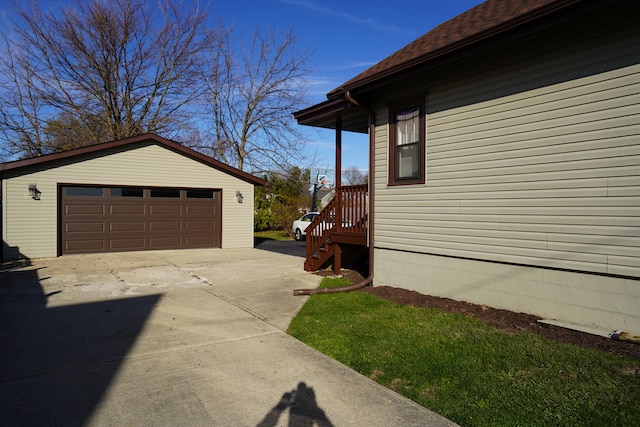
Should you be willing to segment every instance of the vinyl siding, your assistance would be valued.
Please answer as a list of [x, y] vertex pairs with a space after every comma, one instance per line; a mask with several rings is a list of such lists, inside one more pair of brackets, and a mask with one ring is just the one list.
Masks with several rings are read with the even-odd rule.
[[[375, 148], [374, 283], [400, 287], [426, 293], [613, 331], [622, 330], [640, 335], [640, 37], [635, 20], [614, 10], [616, 26], [602, 25], [598, 15], [574, 25], [563, 25], [495, 47], [494, 54], [471, 55], [456, 62], [441, 63], [377, 93], [375, 105]], [[390, 187], [387, 182], [388, 161], [387, 104], [421, 92], [427, 99], [426, 184]]]
[[[640, 277], [640, 93], [639, 36], [633, 38], [612, 36], [604, 50], [600, 44], [575, 51], [558, 50], [529, 63], [525, 61], [502, 70], [501, 75], [490, 69], [456, 81], [435, 78], [424, 90], [428, 92], [426, 185], [395, 187], [387, 186], [387, 147], [386, 110], [382, 104], [377, 107], [375, 247], [407, 251], [625, 276]], [[595, 73], [609, 62], [622, 62], [626, 66]], [[474, 102], [463, 102], [463, 93], [469, 93]], [[508, 93], [497, 89], [509, 86]]]
[[[209, 166], [157, 145], [144, 145], [124, 151], [115, 151], [102, 156], [54, 166], [48, 165], [46, 169], [27, 171], [18, 176], [6, 178], [3, 183], [3, 240], [9, 248], [8, 253], [17, 252], [30, 258], [57, 256], [57, 184], [78, 184], [185, 187], [200, 187], [222, 189], [222, 248], [253, 247], [253, 185]], [[42, 193], [40, 200], [33, 200], [29, 195], [27, 186], [34, 182]], [[241, 191], [244, 197], [242, 205], [236, 201], [236, 191]]]

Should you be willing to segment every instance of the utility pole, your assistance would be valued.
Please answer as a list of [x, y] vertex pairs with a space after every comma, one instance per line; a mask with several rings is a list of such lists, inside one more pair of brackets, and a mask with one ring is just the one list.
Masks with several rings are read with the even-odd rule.
[[322, 188], [323, 184], [326, 180], [326, 172], [322, 175], [319, 171], [318, 173], [315, 182], [314, 181], [313, 185], [312, 206], [311, 209], [312, 212], [316, 212], [317, 204], [317, 194], [320, 188]]

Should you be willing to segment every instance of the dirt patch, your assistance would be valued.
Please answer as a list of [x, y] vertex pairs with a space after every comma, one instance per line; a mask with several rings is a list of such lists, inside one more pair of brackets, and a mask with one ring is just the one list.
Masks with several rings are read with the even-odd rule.
[[[511, 333], [529, 332], [537, 334], [546, 338], [627, 357], [640, 361], [640, 345], [628, 342], [616, 340], [556, 326], [539, 323], [540, 318], [532, 315], [484, 306], [450, 299], [431, 296], [400, 288], [385, 286], [369, 286], [359, 290], [392, 302], [417, 307], [428, 307], [447, 312], [456, 313], [472, 317], [506, 332]], [[356, 271], [350, 270], [343, 270], [342, 275], [356, 283], [363, 280], [362, 275]], [[330, 275], [330, 272], [319, 272], [324, 276]]]

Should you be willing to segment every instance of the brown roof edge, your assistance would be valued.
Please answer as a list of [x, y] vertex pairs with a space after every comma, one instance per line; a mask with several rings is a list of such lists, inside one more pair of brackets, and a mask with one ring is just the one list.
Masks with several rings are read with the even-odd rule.
[[19, 169], [25, 167], [42, 164], [59, 160], [68, 159], [77, 156], [96, 153], [102, 151], [142, 142], [149, 141], [197, 160], [255, 185], [265, 185], [264, 180], [246, 172], [223, 163], [171, 140], [166, 139], [152, 133], [148, 133], [120, 140], [112, 141], [79, 148], [36, 157], [29, 158], [0, 164], [0, 172]]
[[[489, 0], [437, 26], [433, 29], [363, 72], [327, 94], [328, 99], [337, 97], [349, 90], [353, 91], [360, 88], [445, 55], [450, 54], [467, 47], [563, 9], [585, 0], [516, 0], [511, 3], [521, 3], [523, 12], [518, 14], [509, 13], [503, 5], [508, 5], [510, 1], [500, 0]], [[487, 26], [482, 24], [491, 21], [495, 23]], [[504, 10], [504, 15], [498, 14]]]
[[293, 113], [293, 117], [300, 125], [304, 125], [332, 129], [336, 129], [336, 119], [340, 117], [342, 130], [362, 133], [366, 133], [368, 129], [368, 114], [365, 110], [356, 107], [347, 101], [344, 96], [334, 98]]
[[349, 105], [341, 98], [335, 97], [330, 99], [293, 113], [294, 118], [301, 124], [305, 124], [307, 118], [315, 118], [319, 116], [331, 116], [337, 112], [342, 110]]

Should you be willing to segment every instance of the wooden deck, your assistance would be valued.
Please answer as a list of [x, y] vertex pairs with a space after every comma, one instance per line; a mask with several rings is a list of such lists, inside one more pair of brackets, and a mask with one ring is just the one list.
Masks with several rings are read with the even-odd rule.
[[309, 226], [306, 231], [306, 258], [304, 266], [306, 271], [314, 271], [332, 265], [335, 274], [339, 274], [345, 249], [352, 246], [359, 247], [367, 246], [367, 198], [367, 184], [348, 186], [336, 188], [336, 194], [332, 201], [326, 206]]

